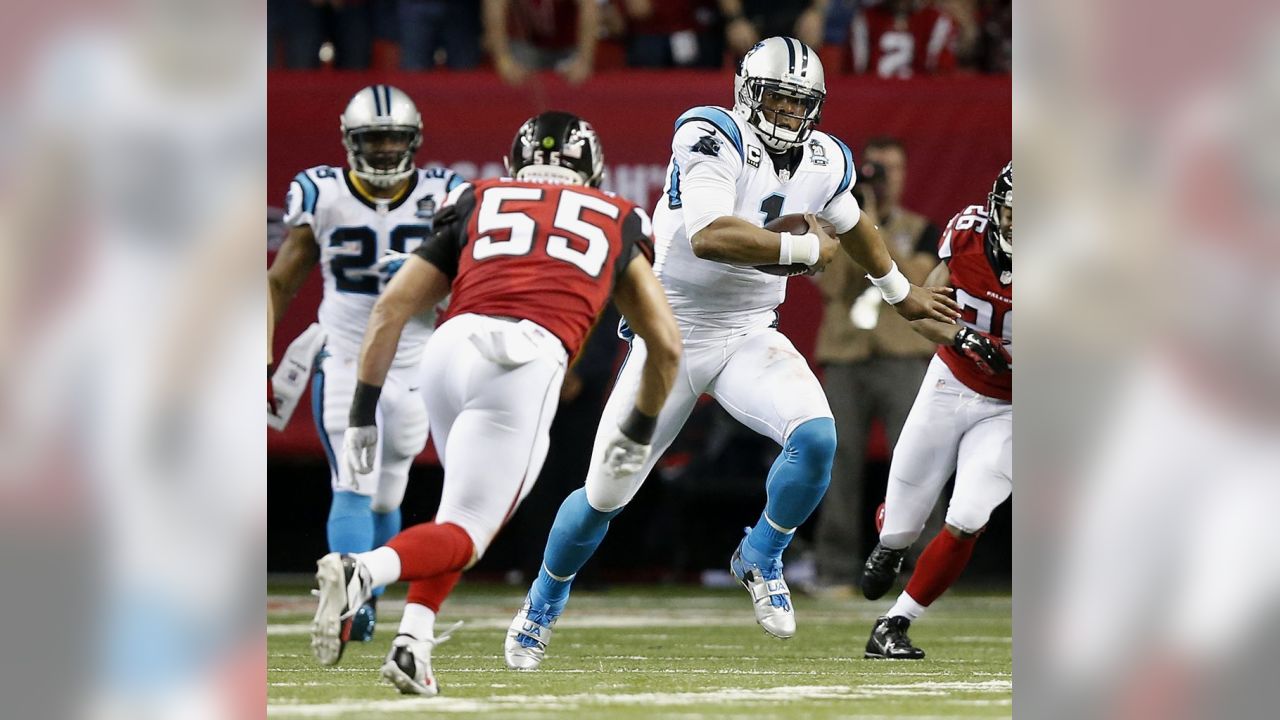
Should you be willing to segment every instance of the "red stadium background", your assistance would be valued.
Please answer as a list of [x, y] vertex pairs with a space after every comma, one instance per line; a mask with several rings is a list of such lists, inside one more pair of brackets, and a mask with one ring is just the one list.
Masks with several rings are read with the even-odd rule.
[[[650, 209], [659, 199], [674, 120], [690, 106], [732, 104], [732, 74], [725, 72], [670, 72], [616, 71], [596, 74], [587, 85], [573, 88], [554, 76], [541, 76], [522, 88], [511, 88], [489, 73], [366, 74], [362, 73], [272, 71], [268, 79], [269, 205], [280, 206], [291, 179], [300, 170], [317, 164], [345, 164], [337, 120], [351, 94], [367, 84], [392, 83], [409, 93], [422, 112], [425, 138], [419, 163], [448, 165], [468, 177], [498, 175], [515, 130], [527, 117], [549, 108], [575, 112], [593, 123], [601, 137], [609, 176], [605, 186]], [[843, 139], [857, 155], [868, 138], [891, 134], [906, 142], [910, 167], [903, 204], [942, 224], [965, 205], [983, 201], [996, 174], [1011, 156], [1011, 84], [1009, 76], [965, 76], [891, 81], [860, 77], [828, 78], [828, 97], [820, 128]], [[782, 329], [808, 357], [811, 353], [822, 312], [821, 296], [807, 278], [792, 279], [787, 303], [782, 308]], [[269, 453], [323, 453], [304, 402], [286, 433], [269, 433]], [[313, 274], [276, 332], [277, 353], [312, 320], [320, 298], [319, 272]]]

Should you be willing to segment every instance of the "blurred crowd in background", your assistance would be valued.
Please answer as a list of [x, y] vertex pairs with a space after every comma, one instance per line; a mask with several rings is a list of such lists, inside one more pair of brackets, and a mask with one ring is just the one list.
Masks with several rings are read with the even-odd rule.
[[819, 51], [828, 74], [848, 73], [897, 78], [958, 73], [1009, 73], [1012, 54], [1012, 0], [481, 0], [269, 0], [269, 66], [288, 69], [425, 70], [440, 67], [461, 70], [492, 66], [508, 83], [519, 84], [530, 71], [554, 69], [576, 84], [597, 71], [621, 68], [728, 68], [761, 38], [777, 35], [794, 36]]

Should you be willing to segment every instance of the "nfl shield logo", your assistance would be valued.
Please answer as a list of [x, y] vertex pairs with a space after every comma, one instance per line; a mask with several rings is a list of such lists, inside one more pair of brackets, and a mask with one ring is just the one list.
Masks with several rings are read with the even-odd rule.
[[436, 203], [433, 196], [427, 196], [418, 201], [415, 216], [429, 221], [433, 220], [436, 208]]

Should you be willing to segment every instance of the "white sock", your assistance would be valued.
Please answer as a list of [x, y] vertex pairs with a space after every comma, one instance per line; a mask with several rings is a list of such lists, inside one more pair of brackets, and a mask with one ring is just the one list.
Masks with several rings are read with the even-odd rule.
[[398, 554], [389, 547], [383, 546], [368, 552], [352, 554], [356, 559], [363, 563], [370, 573], [373, 587], [384, 587], [398, 580], [401, 572], [401, 563]]
[[407, 603], [399, 627], [399, 633], [411, 635], [418, 640], [431, 639], [435, 637], [434, 628], [436, 613], [424, 605], [413, 603]]
[[927, 608], [921, 605], [915, 600], [913, 600], [904, 589], [893, 606], [887, 614], [890, 617], [898, 616], [905, 617], [912, 621], [916, 620], [924, 613]]

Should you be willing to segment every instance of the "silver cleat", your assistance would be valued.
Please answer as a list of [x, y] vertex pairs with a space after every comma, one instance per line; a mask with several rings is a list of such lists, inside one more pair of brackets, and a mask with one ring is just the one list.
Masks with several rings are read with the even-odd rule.
[[504, 645], [504, 654], [508, 668], [519, 670], [536, 670], [545, 657], [546, 649], [550, 641], [555, 618], [545, 625], [529, 618], [532, 605], [527, 597], [522, 608], [518, 611], [508, 629]]
[[743, 561], [739, 547], [733, 554], [730, 568], [732, 573], [748, 591], [752, 599], [755, 616], [758, 623], [767, 633], [780, 639], [789, 639], [796, 634], [796, 623], [789, 589], [782, 575], [780, 564], [776, 569], [764, 570], [758, 566], [747, 564]]

